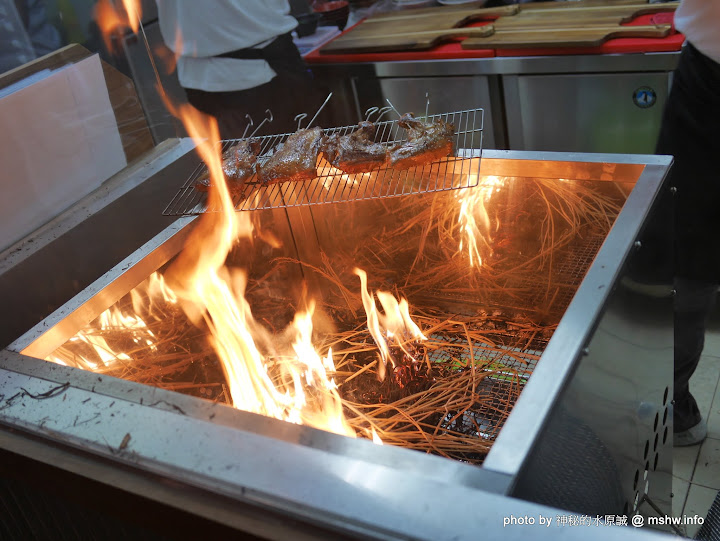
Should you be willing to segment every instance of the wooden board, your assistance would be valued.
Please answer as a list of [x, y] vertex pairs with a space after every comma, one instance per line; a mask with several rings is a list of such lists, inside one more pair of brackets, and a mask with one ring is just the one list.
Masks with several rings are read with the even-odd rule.
[[516, 29], [541, 29], [571, 27], [580, 28], [588, 26], [617, 26], [634, 18], [620, 15], [579, 15], [571, 18], [521, 17], [501, 17], [492, 23], [497, 32]]
[[532, 2], [520, 4], [520, 11], [534, 11], [550, 9], [566, 9], [569, 7], [579, 8], [605, 6], [613, 7], [614, 6], [648, 4], [648, 0], [577, 0], [569, 3], [555, 0], [541, 2]]
[[[596, 32], [589, 34], [562, 33], [555, 40], [545, 36], [530, 36], [526, 42], [554, 46], [585, 46], [589, 43], [599, 44], [608, 39], [627, 32], [622, 30], [615, 34], [599, 30], [614, 27], [639, 15], [674, 10], [680, 2], [651, 4], [637, 0], [581, 0], [570, 2], [553, 2], [503, 6], [496, 8], [486, 8], [450, 6], [391, 12], [370, 17], [319, 50], [321, 54], [346, 54], [428, 50], [449, 39], [467, 38], [468, 45], [463, 45], [463, 49], [476, 49], [501, 47], [528, 47], [532, 45], [519, 44], [516, 34], [504, 35], [505, 31], [525, 29], [544, 29], [587, 30], [591, 27], [599, 27]], [[489, 26], [463, 28], [468, 22], [494, 19], [492, 30]], [[646, 31], [630, 31], [632, 35], [649, 36], [655, 33]], [[496, 33], [493, 37], [489, 37], [490, 32]], [[541, 6], [535, 9], [526, 6]]]
[[[351, 53], [384, 52], [407, 50], [421, 50], [431, 48], [444, 40], [460, 37], [458, 33], [451, 30], [476, 20], [488, 20], [506, 14], [517, 13], [517, 6], [507, 6], [495, 8], [449, 9], [441, 7], [386, 13], [366, 19], [322, 48], [320, 52], [326, 54]], [[467, 28], [464, 35], [482, 36], [487, 34], [488, 30], [480, 30]]]
[[474, 14], [477, 18], [492, 19], [504, 15], [511, 15], [520, 11], [520, 6], [517, 4], [487, 8], [483, 8], [481, 2], [477, 5], [471, 4], [465, 4], [454, 6], [440, 6], [424, 8], [410, 9], [376, 14], [366, 19], [363, 23], [376, 23], [387, 22], [391, 20], [414, 19], [428, 17], [436, 17], [442, 14], [453, 14], [457, 15], [463, 12], [467, 12], [465, 16]]
[[428, 50], [445, 40], [463, 37], [481, 37], [490, 35], [495, 31], [491, 25], [477, 27], [463, 28], [452, 28], [444, 30], [430, 30], [414, 32], [408, 32], [401, 34], [377, 35], [366, 35], [335, 40], [321, 49], [320, 53], [329, 54], [362, 53], [419, 50]]
[[601, 26], [581, 28], [525, 29], [515, 29], [496, 32], [488, 37], [466, 39], [462, 43], [462, 49], [534, 48], [551, 47], [597, 47], [609, 39], [621, 37], [660, 38], [667, 36], [671, 31], [671, 25], [650, 25], [648, 26]]
[[443, 30], [462, 27], [474, 21], [487, 19], [482, 16], [476, 16], [475, 12], [460, 12], [456, 15], [441, 13], [434, 17], [419, 17], [410, 19], [394, 20], [389, 20], [382, 23], [366, 21], [351, 29], [347, 33], [340, 36], [337, 40], [350, 39], [357, 39], [361, 37], [381, 37], [387, 35], [394, 35], [424, 31]]
[[669, 2], [648, 4], [635, 2], [631, 4], [615, 5], [579, 6], [574, 6], [580, 2], [557, 2], [564, 5], [564, 7], [555, 9], [541, 9], [537, 10], [529, 9], [521, 9], [517, 16], [552, 17], [563, 15], [567, 17], [592, 14], [596, 15], [615, 14], [619, 14], [636, 16], [646, 14], [668, 11], [673, 11], [679, 6], [679, 2]]
[[678, 5], [677, 1], [670, 3], [664, 3], [640, 5], [589, 7], [580, 9], [571, 7], [563, 10], [552, 9], [524, 11], [512, 16], [501, 16], [492, 23], [497, 31], [508, 28], [543, 28], [594, 25], [613, 25], [628, 22], [640, 15], [674, 11]]

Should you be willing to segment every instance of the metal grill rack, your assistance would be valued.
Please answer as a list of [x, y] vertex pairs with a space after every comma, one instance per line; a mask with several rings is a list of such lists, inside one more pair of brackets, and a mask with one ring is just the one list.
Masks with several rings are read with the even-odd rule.
[[[427, 116], [429, 122], [441, 119], [454, 125], [455, 129], [454, 141], [455, 155], [426, 165], [405, 170], [395, 170], [385, 166], [365, 173], [345, 174], [331, 166], [328, 162], [321, 158], [318, 164], [318, 177], [310, 181], [263, 184], [258, 182], [255, 174], [241, 185], [231, 187], [231, 193], [236, 210], [240, 211], [308, 205], [380, 198], [478, 186], [479, 180], [480, 158], [466, 159], [465, 154], [479, 156], [482, 145], [482, 137], [484, 112], [482, 108]], [[221, 210], [207, 207], [207, 194], [196, 188], [196, 183], [208, 170], [202, 162], [195, 169], [164, 210], [163, 215], [191, 215]], [[390, 146], [407, 140], [407, 132], [394, 121], [376, 122], [375, 141]], [[291, 134], [283, 134], [254, 138], [262, 144], [257, 165], [262, 166]], [[337, 133], [344, 135], [354, 131], [357, 126], [324, 129], [326, 135]], [[222, 141], [222, 153], [239, 141], [239, 140]]]

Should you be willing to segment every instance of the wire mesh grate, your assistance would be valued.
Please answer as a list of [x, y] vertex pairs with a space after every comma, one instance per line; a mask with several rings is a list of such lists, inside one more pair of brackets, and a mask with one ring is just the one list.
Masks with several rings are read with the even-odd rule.
[[[509, 334], [503, 337], [510, 343], [506, 346], [479, 342], [474, 342], [472, 347], [474, 363], [478, 372], [478, 384], [474, 392], [479, 400], [463, 412], [449, 411], [443, 420], [442, 425], [445, 429], [472, 435], [487, 441], [494, 441], [505, 421], [512, 404], [509, 403], [526, 384], [547, 344], [547, 340], [536, 338], [523, 347], [517, 346], [520, 337]], [[440, 347], [429, 356], [431, 361], [440, 362], [456, 359], [459, 367], [466, 370], [470, 360], [462, 340], [433, 334], [433, 340], [447, 343], [447, 347]]]
[[[335, 168], [321, 157], [318, 161], [317, 177], [309, 181], [262, 184], [255, 173], [242, 183], [230, 187], [233, 203], [237, 211], [288, 207], [371, 199], [464, 188], [477, 186], [479, 182], [480, 158], [466, 159], [471, 156], [479, 156], [482, 145], [484, 109], [474, 109], [427, 116], [429, 123], [439, 119], [452, 124], [455, 130], [454, 141], [455, 155], [425, 165], [399, 171], [385, 166], [363, 173], [347, 174]], [[163, 211], [163, 215], [192, 215], [221, 210], [208, 207], [206, 192], [198, 188], [198, 181], [207, 174], [207, 167], [200, 162]], [[407, 141], [407, 132], [395, 121], [376, 122], [375, 141], [389, 147]], [[283, 134], [252, 138], [261, 144], [257, 162], [261, 168], [281, 146], [291, 134]], [[326, 135], [336, 134], [345, 135], [354, 131], [357, 126], [324, 129]], [[222, 141], [223, 153], [241, 140]]]

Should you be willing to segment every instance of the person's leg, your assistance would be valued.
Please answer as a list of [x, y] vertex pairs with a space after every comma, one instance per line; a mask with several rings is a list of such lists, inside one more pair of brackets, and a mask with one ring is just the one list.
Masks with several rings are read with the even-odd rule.
[[720, 202], [720, 184], [714, 157], [720, 153], [720, 141], [715, 134], [720, 112], [720, 65], [703, 55], [688, 43], [684, 48], [673, 78], [673, 83], [664, 111], [656, 152], [675, 157], [667, 184], [677, 189], [672, 201], [674, 208], [674, 228], [675, 314], [674, 445], [690, 445], [701, 442], [706, 434], [706, 428], [689, 387], [689, 381], [696, 368], [703, 349], [706, 323], [715, 301], [717, 284], [720, 279], [720, 250], [716, 248], [720, 233], [720, 214], [717, 209]]
[[697, 367], [704, 345], [705, 332], [708, 319], [715, 305], [718, 286], [716, 282], [693, 280], [679, 278], [675, 280], [674, 321], [674, 441], [675, 446], [693, 445], [702, 441], [705, 437], [707, 430], [689, 386], [690, 379]]

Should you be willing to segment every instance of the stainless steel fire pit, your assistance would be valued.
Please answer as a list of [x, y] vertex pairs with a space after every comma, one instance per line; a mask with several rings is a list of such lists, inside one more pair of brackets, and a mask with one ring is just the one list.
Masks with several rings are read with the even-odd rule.
[[[539, 293], [532, 284], [508, 283], [523, 294], [497, 297], [478, 291], [460, 298], [436, 289], [409, 294], [411, 305], [431, 302], [454, 314], [520, 310], [553, 325], [553, 332], [520, 346], [509, 346], [507, 352], [528, 366], [522, 391], [480, 466], [419, 452], [350, 438], [241, 411], [222, 404], [42, 360], [177, 254], [198, 217], [180, 218], [3, 351], [0, 367], [0, 422], [16, 439], [5, 443], [36, 455], [45, 447], [70, 458], [78, 454], [105, 465], [90, 476], [105, 481], [114, 470], [124, 489], [137, 494], [145, 482], [154, 487], [151, 498], [238, 530], [280, 539], [296, 526], [309, 535], [356, 536], [375, 538], [473, 539], [492, 522], [483, 509], [504, 497], [509, 509], [528, 505], [524, 500], [586, 515], [650, 513], [653, 506], [670, 514], [672, 423], [672, 314], [670, 300], [644, 297], [621, 285], [629, 264], [643, 249], [636, 242], [661, 192], [670, 161], [668, 157], [483, 151], [479, 178], [500, 177], [521, 184], [528, 179], [593, 184], [624, 194], [622, 209], [606, 235], [597, 240], [587, 235], [570, 243], [569, 256], [554, 263]], [[366, 201], [254, 211], [282, 242], [284, 249], [264, 256], [294, 259], [287, 272], [304, 278], [311, 293], [333, 300], [325, 279], [310, 270], [322, 266], [321, 253], [330, 256], [348, 252], [348, 240], [386, 226], [394, 226], [406, 197], [381, 201]], [[439, 194], [409, 195], [421, 207], [483, 184]], [[180, 487], [175, 495], [156, 487], [158, 478]], [[252, 256], [260, 274], [265, 271], [262, 249]]]

